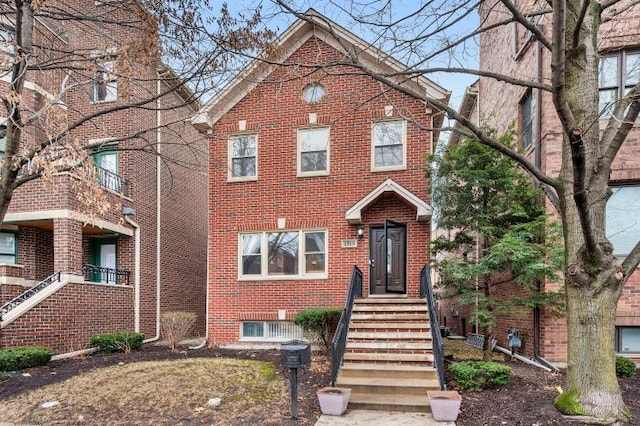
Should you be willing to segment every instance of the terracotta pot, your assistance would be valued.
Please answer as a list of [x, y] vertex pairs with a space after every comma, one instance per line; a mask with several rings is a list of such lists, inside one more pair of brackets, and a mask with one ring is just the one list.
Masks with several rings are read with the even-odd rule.
[[460, 410], [461, 400], [460, 394], [456, 391], [427, 391], [427, 395], [430, 403], [431, 410], [434, 420], [439, 421], [455, 421], [457, 418]]
[[349, 401], [351, 393], [351, 389], [345, 388], [326, 387], [317, 391], [317, 394], [321, 409], [323, 414], [338, 416], [342, 415], [346, 411]]

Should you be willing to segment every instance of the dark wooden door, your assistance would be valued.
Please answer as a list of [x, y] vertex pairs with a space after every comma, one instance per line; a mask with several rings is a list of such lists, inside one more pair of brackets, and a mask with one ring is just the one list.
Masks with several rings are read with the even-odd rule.
[[370, 246], [370, 294], [376, 294], [399, 293], [406, 293], [406, 226], [392, 222], [383, 227], [371, 227]]

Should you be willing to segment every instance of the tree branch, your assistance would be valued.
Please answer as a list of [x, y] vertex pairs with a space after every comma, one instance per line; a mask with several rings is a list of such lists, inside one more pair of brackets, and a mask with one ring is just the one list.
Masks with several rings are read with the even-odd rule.
[[640, 83], [638, 83], [618, 102], [603, 134], [601, 141], [605, 153], [602, 159], [604, 167], [610, 168], [620, 148], [623, 144], [637, 119], [640, 112]]
[[590, 0], [584, 0], [582, 3], [580, 12], [577, 19], [576, 25], [573, 32], [572, 39], [572, 49], [578, 48], [579, 44], [580, 33], [585, 16], [587, 11], [590, 4]]
[[500, 0], [504, 5], [512, 14], [515, 20], [522, 25], [534, 35], [548, 50], [552, 51], [552, 44], [534, 23], [529, 20], [526, 16], [521, 13], [512, 1], [508, 0]]

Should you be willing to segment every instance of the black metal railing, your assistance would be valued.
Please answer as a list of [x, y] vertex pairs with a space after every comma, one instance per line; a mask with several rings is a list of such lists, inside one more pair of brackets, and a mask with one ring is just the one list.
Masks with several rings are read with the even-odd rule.
[[427, 307], [429, 316], [432, 339], [434, 360], [434, 365], [437, 371], [441, 390], [445, 390], [444, 365], [444, 358], [443, 341], [441, 332], [437, 317], [436, 305], [430, 278], [430, 270], [427, 264], [425, 265], [420, 274], [420, 296], [426, 298]]
[[55, 283], [60, 281], [61, 272], [55, 272], [29, 289], [3, 305], [0, 309], [0, 321], [2, 320], [3, 316], [21, 304], [28, 299], [41, 291], [47, 287], [51, 284]]
[[93, 282], [122, 285], [129, 285], [130, 271], [116, 269], [97, 266], [95, 265], [86, 264], [82, 266], [82, 272], [85, 279], [86, 280]]
[[115, 192], [120, 193], [126, 196], [129, 196], [130, 185], [130, 181], [109, 170], [103, 168], [96, 165], [97, 177], [99, 182], [101, 186]]
[[344, 309], [342, 313], [332, 341], [332, 371], [331, 380], [332, 386], [335, 386], [339, 370], [342, 364], [345, 350], [348, 330], [354, 303], [356, 298], [362, 298], [362, 281], [363, 279], [361, 270], [356, 266], [354, 266], [352, 272], [349, 288], [345, 303]]

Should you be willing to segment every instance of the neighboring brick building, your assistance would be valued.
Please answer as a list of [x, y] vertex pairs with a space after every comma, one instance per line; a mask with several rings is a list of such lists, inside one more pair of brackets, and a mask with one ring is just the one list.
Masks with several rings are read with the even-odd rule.
[[[419, 270], [429, 262], [430, 221], [429, 190], [425, 174], [427, 158], [437, 137], [430, 129], [441, 124], [443, 116], [434, 108], [386, 86], [343, 64], [313, 71], [304, 64], [337, 63], [346, 56], [345, 47], [375, 68], [389, 72], [404, 69], [402, 65], [336, 24], [330, 23], [342, 45], [320, 26], [299, 20], [283, 33], [276, 45], [276, 62], [289, 64], [280, 66], [253, 63], [211, 101], [193, 123], [210, 137], [209, 224], [209, 342], [216, 345], [240, 342], [279, 341], [297, 336], [290, 322], [301, 309], [324, 307], [343, 307], [352, 269], [356, 264], [364, 273], [364, 298], [374, 294], [419, 296]], [[449, 93], [423, 77], [408, 80], [403, 86], [416, 93], [427, 93], [447, 103]], [[324, 19], [309, 11], [320, 23]], [[389, 245], [385, 255], [385, 235]]]
[[[473, 120], [502, 132], [513, 123], [517, 131], [519, 148], [548, 175], [557, 176], [560, 170], [562, 130], [550, 94], [541, 90], [520, 87], [481, 76], [476, 93], [471, 92], [467, 104], [475, 104], [475, 110], [461, 111]], [[610, 178], [610, 185], [614, 193], [607, 205], [607, 235], [614, 245], [614, 253], [623, 257], [640, 238], [640, 224], [636, 221], [640, 214], [640, 155], [640, 130], [637, 123], [616, 158]], [[600, 100], [603, 111], [607, 109], [607, 102], [622, 96], [623, 89], [639, 82], [640, 73], [640, 7], [636, 5], [601, 27], [601, 51]], [[550, 52], [520, 26], [511, 23], [483, 33], [480, 39], [480, 66], [482, 70], [550, 84]], [[556, 315], [549, 309], [525, 310], [509, 315], [499, 315], [495, 331], [500, 345], [508, 347], [507, 331], [512, 328], [518, 329], [524, 343], [523, 352], [529, 356], [536, 354], [551, 362], [561, 363], [566, 360], [566, 333], [565, 318]], [[634, 358], [640, 358], [640, 298], [640, 273], [635, 272], [625, 286], [616, 312], [616, 352]], [[455, 332], [465, 334], [471, 331], [469, 311], [449, 302], [443, 302], [440, 311], [441, 320]], [[481, 13], [483, 25], [488, 26], [511, 15], [499, 1], [483, 2]], [[495, 287], [495, 294], [514, 295], [515, 287], [507, 284]], [[534, 21], [548, 35], [551, 23], [542, 16], [537, 16]], [[557, 290], [561, 284], [542, 283], [542, 289]], [[606, 111], [599, 122], [602, 128], [606, 125], [609, 115]], [[533, 1], [519, 4], [537, 10]]]
[[[206, 267], [206, 140], [186, 121], [198, 108], [184, 88], [172, 91], [149, 104], [149, 108], [121, 110], [97, 117], [74, 129], [71, 136], [81, 144], [93, 150], [99, 181], [110, 205], [105, 213], [90, 212], [78, 198], [77, 176], [72, 172], [27, 182], [16, 190], [0, 233], [0, 306], [53, 273], [62, 272], [61, 282], [56, 281], [22, 306], [5, 313], [0, 332], [0, 348], [36, 344], [48, 346], [59, 353], [87, 346], [90, 334], [138, 329], [148, 338], [158, 337], [160, 312], [180, 310], [195, 312], [199, 318], [194, 334], [203, 334], [205, 327]], [[59, 100], [69, 123], [87, 114], [166, 91], [176, 84], [175, 76], [155, 58], [147, 64], [139, 64], [132, 82], [119, 81], [117, 69], [111, 73], [118, 50], [138, 34], [133, 26], [97, 24], [88, 19], [81, 21], [65, 20], [63, 27], [54, 20], [37, 20], [36, 37], [43, 58], [64, 61], [64, 52], [109, 52], [105, 60], [97, 60], [96, 73], [66, 92]], [[64, 81], [59, 71], [30, 71], [24, 97], [35, 110], [59, 93]], [[79, 11], [88, 16], [107, 16], [118, 22], [136, 18], [136, 14], [123, 6], [90, 0], [46, 3], [46, 7]], [[39, 129], [34, 129], [26, 140], [37, 140]], [[44, 299], [30, 309], [24, 308], [39, 297]], [[61, 44], [57, 59], [55, 50], [47, 47]]]

